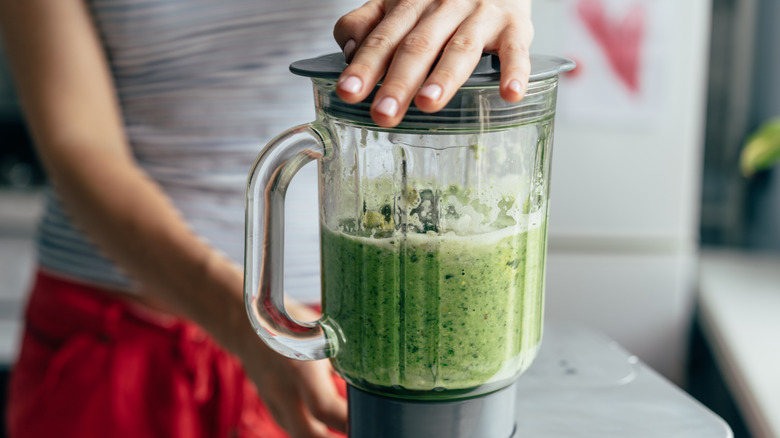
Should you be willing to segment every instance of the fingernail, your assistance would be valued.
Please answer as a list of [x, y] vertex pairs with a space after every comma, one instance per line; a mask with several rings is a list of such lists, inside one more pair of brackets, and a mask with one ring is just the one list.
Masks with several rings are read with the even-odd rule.
[[430, 84], [425, 86], [419, 90], [418, 95], [423, 96], [433, 101], [438, 100], [441, 96], [443, 91], [441, 86], [434, 84]]
[[518, 94], [522, 94], [522, 84], [517, 80], [511, 80], [508, 85], [508, 88]]
[[393, 117], [397, 115], [398, 109], [398, 103], [395, 98], [389, 97], [385, 97], [379, 102], [375, 108], [376, 112], [384, 115], [389, 117]]
[[356, 46], [356, 42], [352, 39], [350, 39], [345, 45], [343, 50], [345, 61], [348, 62], [351, 60], [351, 56]]
[[341, 90], [349, 93], [354, 94], [358, 93], [362, 87], [362, 83], [361, 79], [355, 76], [348, 76], [342, 80], [338, 85]]

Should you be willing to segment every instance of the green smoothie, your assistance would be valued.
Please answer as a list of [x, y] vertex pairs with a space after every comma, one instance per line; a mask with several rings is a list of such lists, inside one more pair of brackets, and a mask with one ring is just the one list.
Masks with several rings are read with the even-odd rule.
[[338, 334], [338, 352], [334, 360], [335, 367], [349, 382], [367, 389], [378, 389], [412, 397], [426, 397], [452, 390], [467, 391], [484, 385], [513, 379], [530, 364], [536, 353], [541, 336], [546, 229], [546, 220], [538, 220], [535, 225], [513, 225], [477, 235], [464, 235], [420, 229], [416, 233], [396, 231], [357, 236], [353, 232], [322, 227], [323, 313]]

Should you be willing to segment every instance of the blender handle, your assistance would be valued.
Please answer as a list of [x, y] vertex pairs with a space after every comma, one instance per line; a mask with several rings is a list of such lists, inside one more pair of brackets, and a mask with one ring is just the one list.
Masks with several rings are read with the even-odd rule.
[[290, 316], [284, 304], [283, 266], [284, 254], [284, 208], [286, 191], [294, 174], [309, 162], [322, 158], [330, 144], [330, 138], [325, 129], [316, 129], [314, 122], [288, 129], [270, 142], [257, 157], [248, 180], [246, 195], [245, 252], [244, 263], [244, 300], [251, 323], [262, 340], [277, 352], [293, 359], [314, 360], [332, 357], [336, 350], [336, 336], [324, 336], [329, 331], [323, 321], [300, 322]]

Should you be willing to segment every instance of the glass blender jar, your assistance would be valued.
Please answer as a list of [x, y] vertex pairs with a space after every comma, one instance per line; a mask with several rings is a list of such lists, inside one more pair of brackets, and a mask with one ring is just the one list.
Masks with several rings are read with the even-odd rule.
[[[430, 115], [412, 106], [396, 128], [380, 128], [370, 120], [369, 109], [373, 94], [360, 104], [346, 104], [335, 95], [336, 80], [346, 66], [342, 53], [292, 63], [291, 72], [313, 79], [318, 120], [284, 132], [263, 149], [253, 167], [247, 187], [245, 298], [250, 320], [262, 339], [280, 353], [299, 360], [331, 359], [335, 369], [348, 383], [350, 437], [486, 437], [511, 437], [514, 429], [514, 395], [512, 385], [534, 360], [541, 341], [550, 169], [558, 74], [573, 68], [571, 60], [532, 55], [532, 71], [525, 99], [511, 104], [500, 97], [498, 56], [486, 53], [470, 78], [443, 110]], [[311, 160], [318, 160], [319, 178], [322, 318], [313, 322], [295, 321], [284, 308], [283, 279], [284, 195], [294, 173]]]

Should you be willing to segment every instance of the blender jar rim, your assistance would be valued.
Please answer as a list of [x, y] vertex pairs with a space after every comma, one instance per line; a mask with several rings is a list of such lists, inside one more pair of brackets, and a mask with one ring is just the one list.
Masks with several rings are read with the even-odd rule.
[[543, 55], [531, 55], [532, 70], [525, 97], [518, 102], [506, 102], [499, 94], [500, 73], [499, 57], [494, 54], [484, 54], [468, 81], [459, 89], [445, 107], [434, 113], [427, 113], [420, 110], [412, 102], [401, 122], [395, 128], [383, 128], [376, 125], [370, 115], [370, 107], [380, 83], [364, 101], [354, 104], [345, 103], [336, 94], [336, 81], [346, 65], [342, 52], [294, 62], [289, 68], [293, 73], [310, 78], [313, 82], [318, 117], [324, 119], [336, 119], [355, 125], [381, 131], [406, 131], [436, 133], [497, 130], [533, 123], [552, 117], [554, 113], [556, 88], [559, 74], [574, 68], [574, 62], [563, 58]]
[[[290, 66], [290, 71], [295, 74], [304, 77], [336, 80], [347, 66], [342, 52], [336, 52], [317, 57], [295, 61]], [[568, 59], [555, 56], [539, 54], [530, 54], [531, 70], [529, 77], [530, 83], [556, 77], [560, 74], [574, 69], [575, 65], [574, 61]], [[469, 79], [465, 82], [464, 86], [498, 84], [500, 79], [500, 63], [498, 55], [491, 53], [484, 53]], [[377, 85], [382, 85], [380, 80]]]

